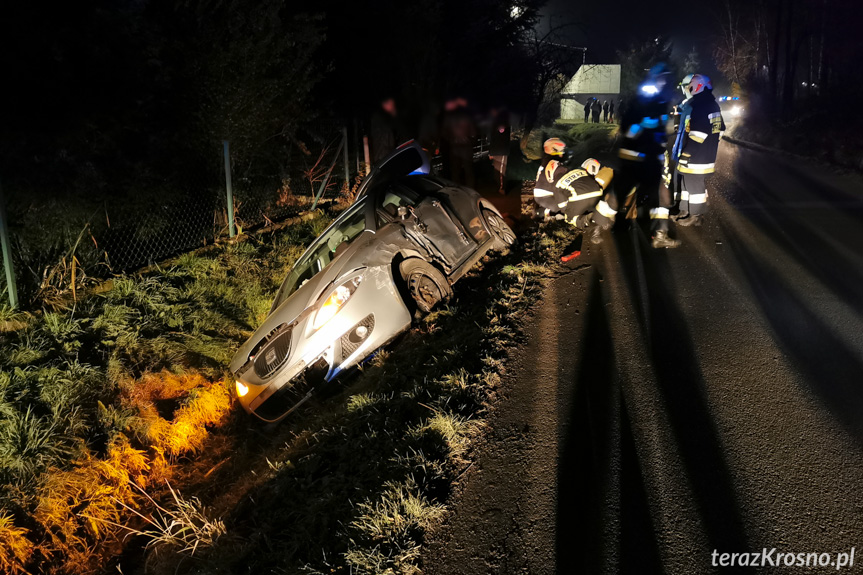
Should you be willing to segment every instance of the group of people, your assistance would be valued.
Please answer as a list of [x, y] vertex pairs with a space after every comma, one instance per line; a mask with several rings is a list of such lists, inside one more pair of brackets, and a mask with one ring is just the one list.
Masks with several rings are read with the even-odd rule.
[[538, 217], [563, 219], [583, 230], [590, 228], [590, 241], [596, 244], [602, 242], [602, 231], [610, 229], [617, 218], [644, 213], [650, 217], [651, 245], [655, 248], [673, 248], [680, 246], [680, 241], [669, 236], [669, 220], [673, 211], [677, 224], [683, 226], [701, 226], [707, 207], [706, 176], [714, 171], [719, 139], [725, 127], [718, 103], [713, 95], [710, 79], [702, 74], [688, 75], [679, 85], [686, 99], [678, 107], [676, 138], [671, 150], [667, 149], [667, 125], [670, 119], [669, 106], [674, 90], [667, 67], [659, 64], [650, 71], [637, 96], [624, 112], [620, 124], [619, 167], [616, 173], [591, 157], [572, 169], [564, 141], [554, 138], [544, 143], [544, 158], [537, 175], [534, 196]]
[[615, 120], [615, 106], [614, 101], [604, 100], [601, 104], [596, 97], [590, 97], [584, 105], [584, 123], [592, 122], [593, 123], [600, 123], [600, 115], [602, 115], [602, 122], [607, 123], [613, 123]]
[[400, 114], [393, 97], [385, 96], [372, 114], [370, 120], [370, 162], [376, 165], [395, 149], [396, 145], [413, 138], [417, 139], [426, 150], [440, 153], [441, 176], [471, 188], [476, 188], [476, 179], [474, 171], [474, 153], [477, 140], [485, 134], [488, 138], [488, 152], [495, 174], [500, 194], [505, 193], [505, 177], [510, 146], [511, 132], [509, 111], [502, 105], [492, 107], [485, 116], [477, 117], [465, 97], [453, 96], [446, 99], [441, 110], [431, 104], [420, 110], [413, 110], [413, 123]]

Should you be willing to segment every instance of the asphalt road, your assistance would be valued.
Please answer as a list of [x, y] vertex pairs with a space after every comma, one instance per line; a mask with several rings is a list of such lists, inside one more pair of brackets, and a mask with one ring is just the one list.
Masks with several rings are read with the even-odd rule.
[[832, 553], [855, 551], [855, 567], [841, 572], [863, 573], [863, 178], [835, 175], [816, 165], [721, 143], [718, 172], [708, 182], [711, 212], [704, 227], [676, 230], [684, 245], [676, 250], [652, 250], [642, 230], [618, 232], [568, 265], [573, 271], [552, 282], [536, 312], [527, 345], [515, 353], [504, 383], [505, 396], [491, 416], [492, 432], [478, 451], [478, 460], [459, 482], [453, 513], [429, 541], [423, 556], [424, 574], [665, 573], [836, 573], [836, 567], [721, 568], [712, 564], [724, 554], [776, 549], [777, 553]]

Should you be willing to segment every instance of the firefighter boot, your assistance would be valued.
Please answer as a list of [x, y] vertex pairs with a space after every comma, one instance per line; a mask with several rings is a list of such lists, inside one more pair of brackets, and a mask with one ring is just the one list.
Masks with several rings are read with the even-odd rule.
[[666, 230], [657, 230], [653, 236], [651, 244], [653, 248], [677, 248], [681, 243], [679, 240], [670, 238]]
[[602, 234], [602, 228], [596, 224], [589, 233], [589, 240], [591, 244], [596, 245], [601, 244], [603, 240]]
[[687, 227], [691, 226], [700, 227], [703, 223], [703, 215], [690, 215], [688, 218], [682, 219], [677, 220], [677, 225]]

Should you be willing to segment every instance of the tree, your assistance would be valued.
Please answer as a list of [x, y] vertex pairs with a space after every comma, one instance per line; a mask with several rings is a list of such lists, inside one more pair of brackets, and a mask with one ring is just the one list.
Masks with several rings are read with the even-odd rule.
[[695, 47], [693, 46], [690, 51], [686, 54], [681, 71], [684, 76], [690, 74], [695, 74], [700, 72], [701, 66], [699, 55]]

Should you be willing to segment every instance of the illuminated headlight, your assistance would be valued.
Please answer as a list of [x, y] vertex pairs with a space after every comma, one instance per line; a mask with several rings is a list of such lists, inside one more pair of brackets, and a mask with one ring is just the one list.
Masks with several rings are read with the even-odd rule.
[[733, 116], [738, 116], [741, 114], [742, 110], [743, 109], [739, 106], [734, 106], [731, 111]]
[[313, 330], [319, 329], [334, 317], [355, 292], [359, 285], [361, 284], [363, 275], [359, 274], [352, 277], [336, 287], [324, 297], [320, 299], [323, 303], [320, 303], [313, 324]]
[[247, 394], [249, 390], [248, 386], [243, 383], [239, 381], [236, 381], [236, 388], [237, 396], [239, 397], [243, 397]]

